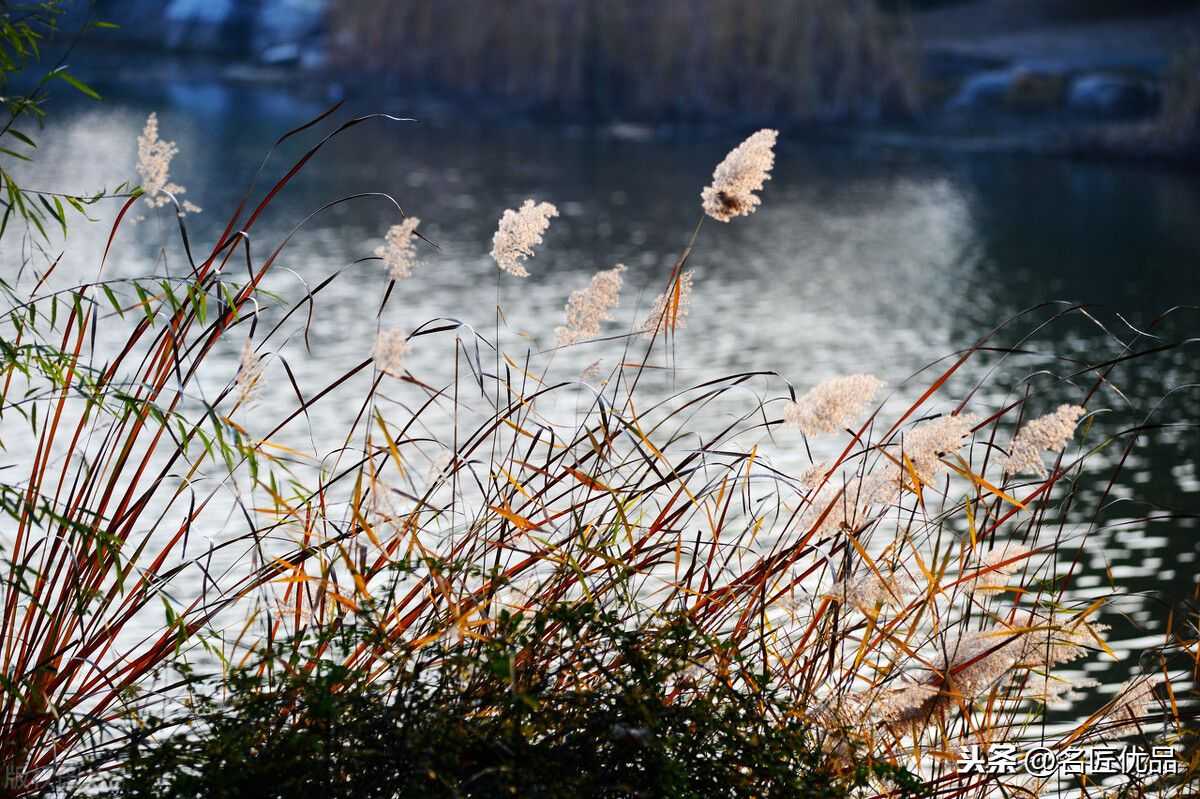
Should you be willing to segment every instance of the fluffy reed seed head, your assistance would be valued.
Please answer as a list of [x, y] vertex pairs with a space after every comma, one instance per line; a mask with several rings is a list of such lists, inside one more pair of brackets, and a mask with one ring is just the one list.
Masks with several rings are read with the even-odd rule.
[[[138, 150], [137, 170], [146, 201], [152, 207], [160, 207], [171, 202], [170, 195], [183, 195], [186, 191], [185, 187], [170, 181], [169, 173], [171, 161], [178, 152], [178, 146], [172, 141], [166, 141], [159, 138], [157, 113], [152, 112], [148, 116], [142, 132], [137, 138]], [[188, 212], [198, 212], [202, 209], [185, 200], [180, 207], [180, 215]]]
[[376, 368], [381, 372], [393, 377], [402, 377], [404, 373], [403, 369], [405, 359], [411, 348], [403, 331], [399, 329], [384, 329], [378, 334], [374, 348], [373, 353]]
[[1010, 543], [998, 547], [987, 553], [980, 559], [982, 568], [990, 574], [1010, 576], [1025, 569], [1028, 565], [1029, 558], [1027, 557], [1033, 550], [1017, 544]]
[[1084, 698], [1083, 690], [1100, 686], [1099, 681], [1089, 678], [1081, 679], [1077, 678], [1069, 679], [1048, 673], [1031, 672], [1022, 690], [1022, 694], [1025, 698], [1043, 703], [1048, 707], [1056, 709], [1066, 709], [1073, 703]]
[[491, 255], [500, 269], [516, 277], [527, 277], [529, 273], [520, 262], [534, 255], [533, 249], [543, 241], [543, 235], [548, 228], [550, 219], [559, 215], [557, 208], [548, 202], [536, 203], [528, 198], [518, 210], [507, 209], [499, 220], [498, 229], [494, 235]]
[[806, 532], [815, 529], [816, 533], [822, 536], [855, 529], [867, 521], [870, 502], [863, 494], [862, 482], [857, 478], [848, 479], [837, 477], [829, 480], [820, 489], [808, 497], [805, 508], [798, 516], [799, 529]]
[[605, 381], [603, 377], [602, 364], [602, 360], [596, 360], [587, 366], [580, 374], [580, 381], [591, 384], [601, 384]]
[[1046, 672], [1058, 665], [1071, 662], [1085, 655], [1089, 645], [1095, 644], [1097, 634], [1108, 629], [1106, 625], [1089, 625], [1081, 620], [1065, 627], [1055, 625], [1026, 610], [1018, 613], [1012, 625], [999, 626], [986, 631], [965, 633], [945, 649], [946, 656], [941, 675], [950, 691], [968, 700], [981, 696], [1017, 666]]
[[402, 280], [411, 276], [412, 270], [417, 264], [415, 241], [415, 231], [421, 220], [415, 217], [407, 217], [400, 223], [391, 227], [387, 232], [384, 245], [375, 250], [375, 256], [382, 258], [389, 271], [392, 280]]
[[883, 384], [878, 378], [864, 373], [828, 379], [807, 392], [796, 401], [789, 404], [784, 411], [785, 424], [798, 428], [807, 436], [836, 432], [859, 415], [873, 398]]
[[1134, 677], [1123, 684], [1116, 694], [1116, 698], [1109, 709], [1104, 715], [1104, 720], [1115, 723], [1105, 729], [1107, 735], [1115, 737], [1128, 734], [1137, 730], [1143, 725], [1143, 720], [1149, 713], [1151, 706], [1158, 701], [1153, 690], [1165, 681], [1160, 673], [1155, 675]]
[[914, 722], [929, 716], [940, 695], [938, 687], [926, 683], [906, 683], [899, 686], [882, 689], [862, 703], [870, 718], [890, 724], [901, 724]]
[[979, 556], [978, 565], [968, 567], [969, 571], [974, 573], [975, 577], [971, 585], [971, 590], [1006, 590], [1008, 579], [1028, 569], [1031, 573], [1038, 571], [1030, 563], [1031, 549], [1009, 542]]
[[681, 273], [676, 282], [668, 292], [658, 295], [653, 303], [650, 311], [640, 327], [641, 331], [648, 335], [654, 335], [661, 329], [672, 330], [685, 327], [690, 308], [694, 274], [690, 270]]
[[967, 437], [980, 419], [975, 414], [959, 414], [939, 417], [920, 424], [914, 427], [905, 434], [902, 441], [903, 453], [908, 459], [920, 479], [924, 482], [930, 482], [945, 468], [940, 459], [942, 454], [955, 452], [963, 446]]
[[1019, 693], [1020, 698], [1046, 702], [1061, 702], [1069, 689], [1087, 687], [1081, 683], [1072, 684], [1049, 676], [1049, 670], [1055, 665], [1073, 660], [1083, 654], [1082, 637], [1091, 635], [1083, 623], [1067, 628], [1051, 628], [1029, 612], [1021, 612], [1013, 625], [1002, 625], [986, 630], [961, 633], [954, 638], [944, 636], [934, 641], [940, 652], [932, 661], [934, 673], [926, 680], [876, 693], [865, 705], [875, 719], [916, 730], [938, 710], [962, 701], [970, 702], [982, 697], [1011, 676], [1018, 667], [1030, 670]]
[[1032, 669], [1048, 670], [1056, 666], [1072, 662], [1087, 655], [1089, 649], [1099, 647], [1099, 635], [1109, 630], [1108, 624], [1090, 624], [1082, 620], [1063, 626], [1059, 626], [1042, 622], [1028, 615], [1022, 622], [1031, 628], [1024, 637], [1020, 661], [1024, 665]]
[[883, 571], [877, 572], [869, 570], [864, 573], [837, 581], [824, 596], [846, 607], [853, 607], [869, 615], [874, 615], [876, 608], [882, 606], [900, 607], [912, 596], [916, 586], [912, 578], [899, 571]]
[[1023, 426], [1010, 445], [1010, 453], [1003, 468], [1005, 474], [1031, 473], [1044, 478], [1048, 473], [1041, 455], [1042, 451], [1060, 452], [1072, 438], [1078, 421], [1087, 412], [1080, 405], [1062, 404], [1053, 412], [1033, 420]]
[[752, 214], [761, 201], [754, 192], [761, 190], [768, 179], [774, 164], [774, 148], [779, 133], [772, 129], [762, 129], [753, 134], [730, 152], [714, 171], [712, 183], [702, 191], [702, 206], [705, 213], [714, 219], [727, 223], [735, 217]]
[[254, 350], [251, 339], [247, 337], [243, 344], [240, 356], [238, 371], [235, 378], [236, 404], [241, 405], [251, 405], [258, 399], [264, 370], [261, 359]]
[[[805, 502], [806, 506], [798, 517], [799, 528], [807, 531], [816, 526], [816, 531], [823, 535], [843, 531], [854, 530], [870, 520], [871, 508], [879, 508], [892, 502], [898, 496], [900, 489], [899, 470], [890, 463], [883, 469], [874, 471], [861, 477], [832, 476], [826, 480], [823, 475], [811, 475], [811, 485], [801, 485], [811, 491]], [[821, 484], [820, 490], [811, 490]], [[802, 478], [809, 475], [807, 471]]]
[[557, 343], [561, 346], [596, 337], [600, 332], [602, 323], [612, 319], [612, 310], [618, 305], [623, 280], [622, 275], [626, 267], [620, 263], [612, 268], [598, 272], [592, 277], [589, 287], [571, 292], [565, 309], [566, 325], [556, 328]]
[[826, 476], [829, 471], [829, 465], [824, 462], [819, 462], [804, 469], [797, 477], [797, 482], [802, 488], [810, 490], [816, 488], [826, 481]]
[[1023, 634], [1007, 628], [996, 628], [990, 630], [964, 633], [955, 641], [945, 646], [944, 656], [939, 672], [948, 693], [961, 697], [965, 700], [972, 700], [985, 694], [1017, 664], [1023, 651], [1024, 639]]
[[906, 476], [896, 463], [887, 462], [874, 469], [862, 478], [861, 492], [866, 502], [872, 505], [880, 506], [895, 503], [906, 483]]

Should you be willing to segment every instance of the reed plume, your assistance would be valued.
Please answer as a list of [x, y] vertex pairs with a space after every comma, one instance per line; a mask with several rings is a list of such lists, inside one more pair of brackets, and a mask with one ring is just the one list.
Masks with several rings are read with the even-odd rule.
[[571, 292], [565, 310], [566, 324], [555, 329], [557, 343], [562, 346], [598, 336], [600, 332], [602, 323], [612, 319], [612, 311], [619, 303], [624, 265], [619, 264], [612, 268], [597, 272], [592, 278], [588, 287]]
[[375, 367], [384, 374], [398, 378], [404, 376], [404, 363], [410, 349], [406, 334], [401, 329], [384, 329], [378, 333], [373, 352]]
[[640, 330], [650, 336], [664, 330], [673, 331], [686, 327], [692, 298], [694, 275], [690, 269], [679, 274], [668, 291], [656, 297], [649, 312], [640, 326]]
[[979, 417], [973, 414], [957, 414], [942, 416], [919, 424], [903, 436], [901, 453], [909, 462], [921, 481], [930, 482], [945, 469], [940, 456], [949, 453], [955, 453], [963, 446], [972, 429], [979, 422]]
[[406, 217], [402, 222], [388, 229], [385, 239], [385, 244], [375, 249], [375, 255], [383, 260], [392, 280], [401, 280], [409, 278], [417, 262], [415, 243], [416, 229], [421, 221], [415, 217]]
[[794, 402], [789, 403], [784, 410], [784, 419], [786, 424], [800, 429], [805, 435], [812, 436], [836, 432], [858, 416], [871, 401], [883, 384], [878, 378], [867, 374], [855, 374], [846, 376], [831, 378], [815, 386]]
[[1004, 471], [1009, 474], [1028, 472], [1043, 478], [1048, 474], [1041, 452], [1061, 452], [1072, 437], [1079, 420], [1087, 411], [1079, 405], [1062, 404], [1053, 412], [1030, 421], [1023, 426], [1011, 443], [1008, 457], [1004, 464]]
[[261, 394], [261, 385], [264, 371], [262, 360], [254, 350], [253, 343], [249, 337], [243, 343], [239, 361], [239, 367], [235, 378], [236, 398], [237, 404], [248, 406], [254, 403]]
[[[152, 207], [160, 207], [171, 202], [170, 195], [180, 196], [186, 192], [185, 187], [170, 181], [170, 165], [172, 160], [178, 153], [178, 148], [175, 142], [162, 140], [159, 136], [159, 127], [157, 114], [153, 112], [148, 115], [143, 131], [137, 138], [138, 155], [136, 168], [139, 175], [146, 202]], [[187, 201], [180, 203], [179, 214], [200, 212], [201, 208]]]
[[521, 262], [534, 255], [534, 248], [543, 242], [543, 235], [549, 227], [550, 219], [559, 215], [556, 206], [547, 202], [536, 203], [528, 198], [518, 210], [509, 209], [504, 211], [493, 239], [491, 255], [500, 269], [515, 277], [528, 277], [529, 273]]
[[712, 184], [703, 190], [701, 195], [703, 211], [713, 219], [727, 223], [736, 217], [752, 214], [761, 201], [755, 192], [761, 191], [774, 165], [774, 147], [779, 133], [771, 129], [763, 129], [753, 134], [730, 152], [714, 171]]

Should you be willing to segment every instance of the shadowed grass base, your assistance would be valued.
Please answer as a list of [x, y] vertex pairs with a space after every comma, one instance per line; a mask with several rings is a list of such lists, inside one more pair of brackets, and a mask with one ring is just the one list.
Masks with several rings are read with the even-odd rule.
[[[234, 674], [227, 686], [231, 699], [223, 703], [201, 693], [191, 729], [157, 736], [146, 731], [172, 722], [155, 719], [130, 736], [116, 759], [120, 768], [106, 795], [126, 797], [383, 797], [406, 796], [445, 797], [842, 797], [867, 784], [896, 786], [900, 795], [915, 796], [918, 783], [902, 769], [823, 752], [813, 726], [798, 719], [786, 698], [731, 688], [693, 692], [685, 675], [698, 633], [681, 621], [656, 630], [624, 631], [586, 606], [571, 611], [561, 608], [528, 620], [503, 615], [498, 637], [431, 647], [386, 681], [369, 683], [365, 675], [334, 666], [290, 672], [282, 663], [260, 663]], [[559, 629], [551, 648], [529, 649], [550, 629]], [[571, 687], [585, 678], [597, 685], [586, 689]]]

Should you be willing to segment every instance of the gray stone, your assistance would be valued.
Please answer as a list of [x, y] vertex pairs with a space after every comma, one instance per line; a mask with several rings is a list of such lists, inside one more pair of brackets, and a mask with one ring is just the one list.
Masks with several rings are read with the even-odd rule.
[[322, 31], [324, 19], [328, 4], [327, 0], [261, 0], [255, 27], [255, 46], [260, 49], [278, 45], [295, 43], [311, 39]]
[[117, 35], [131, 41], [176, 50], [229, 53], [261, 59], [269, 63], [304, 63], [312, 60], [324, 34], [324, 22], [329, 0], [165, 0], [99, 0], [98, 11], [101, 18], [109, 19], [121, 26]]
[[1160, 93], [1157, 87], [1149, 81], [1132, 76], [1099, 73], [1079, 76], [1072, 81], [1067, 100], [1068, 106], [1072, 111], [1110, 118], [1126, 118], [1148, 116], [1156, 111], [1160, 102]]
[[1017, 74], [1017, 70], [1011, 69], [989, 70], [968, 76], [952, 99], [948, 103], [947, 108], [954, 110], [964, 110], [998, 106], [1002, 104]]
[[254, 14], [243, 4], [238, 4], [230, 0], [169, 0], [162, 13], [162, 28], [164, 35], [164, 43], [168, 48], [207, 51], [237, 51], [244, 47], [248, 41]]

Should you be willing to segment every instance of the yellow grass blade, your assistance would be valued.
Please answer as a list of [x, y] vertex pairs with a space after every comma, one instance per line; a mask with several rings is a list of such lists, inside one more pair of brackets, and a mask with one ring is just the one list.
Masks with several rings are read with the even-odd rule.
[[271, 582], [275, 583], [290, 584], [301, 583], [319, 579], [302, 572], [299, 573], [288, 577], [277, 578]]
[[377, 424], [380, 429], [387, 444], [392, 461], [395, 463], [398, 473], [402, 476], [406, 474], [406, 468], [392, 437], [387, 429], [385, 422], [379, 410], [376, 409], [376, 418]]
[[971, 497], [967, 497], [964, 502], [964, 505], [967, 517], [970, 541], [972, 552], [977, 547], [977, 529], [974, 508], [972, 502]]
[[970, 480], [975, 484], [1019, 509], [1024, 509], [1026, 505], [995, 486], [980, 476], [971, 471], [966, 461], [958, 454], [953, 455], [961, 466], [956, 466], [943, 460], [946, 465], [961, 476]]
[[913, 486], [914, 493], [917, 495], [918, 503], [922, 508], [924, 507], [923, 490], [923, 484], [914, 466], [906, 453], [901, 453], [904, 468], [908, 474]]
[[335, 592], [330, 591], [327, 596], [329, 596], [341, 605], [354, 612], [359, 612], [360, 609], [358, 604], [352, 599]]
[[501, 466], [497, 466], [500, 472], [514, 489], [527, 498], [531, 497], [528, 492], [520, 481], [517, 480], [508, 470]]
[[577, 480], [581, 483], [591, 488], [602, 491], [611, 492], [610, 488], [581, 471], [572, 467], [567, 467], [566, 471]]
[[519, 529], [526, 532], [539, 529], [540, 525], [536, 524], [528, 519], [513, 512], [509, 506], [505, 505], [501, 506], [488, 506], [491, 510], [510, 522]]

